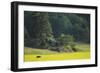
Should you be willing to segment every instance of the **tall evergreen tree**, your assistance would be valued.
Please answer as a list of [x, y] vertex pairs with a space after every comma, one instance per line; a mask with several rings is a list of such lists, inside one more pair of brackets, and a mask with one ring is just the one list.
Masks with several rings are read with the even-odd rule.
[[43, 48], [47, 48], [48, 44], [48, 41], [51, 40], [49, 39], [53, 37], [52, 32], [51, 24], [50, 24], [48, 19], [49, 17], [48, 18], [48, 13], [37, 12], [35, 13], [34, 11], [33, 16], [34, 21], [35, 19], [34, 23], [33, 32], [33, 35], [34, 33], [33, 38], [39, 40], [36, 42], [39, 46], [39, 47]]

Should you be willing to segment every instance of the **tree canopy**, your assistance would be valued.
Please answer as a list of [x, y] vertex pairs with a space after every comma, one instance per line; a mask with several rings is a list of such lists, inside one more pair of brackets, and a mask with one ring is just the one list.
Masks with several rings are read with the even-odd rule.
[[[25, 40], [29, 40], [24, 42], [28, 43], [26, 42], [31, 41], [36, 43], [38, 43], [34, 45], [36, 46], [37, 44], [37, 46], [46, 47], [48, 46], [48, 42], [51, 40], [55, 39], [60, 38], [60, 40], [65, 40], [69, 41], [70, 40], [72, 41], [74, 38], [74, 41], [79, 42], [90, 43], [90, 16], [89, 14], [85, 14], [69, 13], [63, 13], [47, 12], [36, 12], [28, 11], [24, 11], [24, 36]], [[31, 44], [33, 45], [32, 42]], [[65, 39], [62, 39], [63, 38]]]

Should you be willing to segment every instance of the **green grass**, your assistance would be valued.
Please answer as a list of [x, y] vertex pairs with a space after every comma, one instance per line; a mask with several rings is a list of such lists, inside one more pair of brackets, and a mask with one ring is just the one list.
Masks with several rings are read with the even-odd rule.
[[57, 52], [44, 49], [40, 49], [32, 48], [25, 48], [24, 50], [24, 54], [27, 55], [31, 55], [29, 54], [33, 55], [31, 54], [37, 55], [35, 54], [41, 55], [54, 54], [59, 53]]
[[77, 43], [76, 46], [77, 50], [81, 52], [85, 52], [90, 51], [90, 45], [88, 44], [81, 44]]
[[[59, 53], [59, 52], [47, 50], [45, 49], [41, 49], [31, 48], [25, 47], [24, 52], [24, 60], [25, 62], [34, 61], [42, 61], [55, 60], [69, 60], [82, 59], [89, 59], [90, 57], [90, 48], [89, 44], [76, 44], [76, 49], [77, 47], [78, 52], [70, 52], [72, 53], [68, 52], [63, 52]], [[37, 58], [37, 56], [40, 56], [40, 58]]]

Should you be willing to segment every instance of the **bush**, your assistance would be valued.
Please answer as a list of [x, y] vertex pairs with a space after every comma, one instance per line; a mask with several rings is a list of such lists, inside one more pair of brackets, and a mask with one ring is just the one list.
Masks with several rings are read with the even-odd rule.
[[73, 43], [75, 39], [74, 38], [72, 35], [69, 35], [61, 34], [60, 37], [59, 36], [57, 40], [61, 42], [62, 45], [64, 45], [68, 44]]

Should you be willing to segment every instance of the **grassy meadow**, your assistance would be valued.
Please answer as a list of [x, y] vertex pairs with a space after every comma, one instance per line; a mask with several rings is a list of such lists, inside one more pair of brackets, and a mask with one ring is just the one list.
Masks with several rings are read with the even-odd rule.
[[76, 52], [64, 52], [58, 53], [58, 52], [45, 49], [36, 49], [38, 48], [34, 49], [36, 48], [31, 48], [25, 47], [24, 53], [25, 55], [24, 56], [24, 60], [25, 62], [38, 61], [46, 61], [50, 60], [48, 61], [53, 60], [73, 60], [77, 59], [75, 60], [80, 59], [89, 59], [90, 57], [90, 46], [87, 44], [77, 44], [77, 46], [76, 46], [78, 51]]

